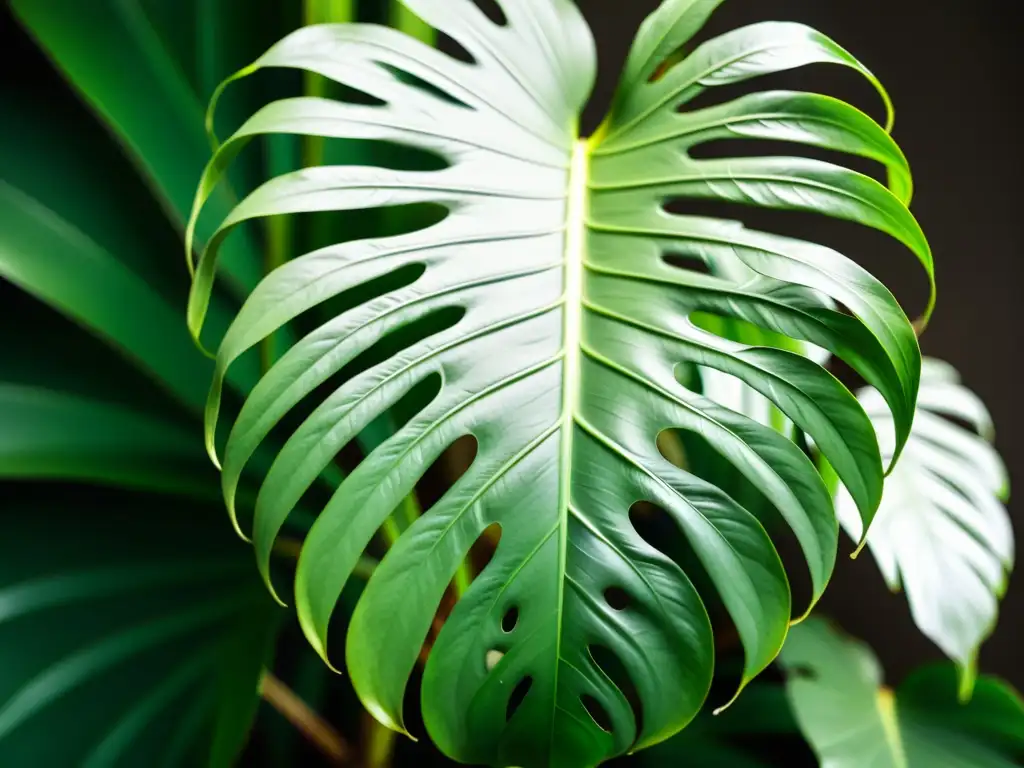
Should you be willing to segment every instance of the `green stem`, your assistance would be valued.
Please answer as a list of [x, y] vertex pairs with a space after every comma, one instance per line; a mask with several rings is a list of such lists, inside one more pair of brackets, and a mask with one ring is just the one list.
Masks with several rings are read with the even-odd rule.
[[[282, 265], [291, 257], [290, 251], [293, 235], [293, 218], [287, 215], [269, 216], [265, 221], [266, 249], [264, 264], [264, 274], [268, 274]], [[295, 156], [296, 138], [288, 135], [273, 135], [265, 138], [265, 160], [269, 177], [275, 177], [295, 170], [297, 160]], [[283, 353], [283, 340], [280, 334], [274, 333], [265, 338], [260, 346], [261, 371], [265, 374]]]
[[[395, 544], [402, 532], [402, 528], [400, 526], [394, 514], [386, 519], [381, 530], [386, 544], [389, 550]], [[408, 506], [410, 498], [414, 498], [412, 493], [402, 504]], [[415, 504], [415, 500], [412, 502]]]
[[[303, 13], [303, 24], [308, 25], [330, 23], [347, 23], [356, 21], [355, 0], [304, 0]], [[304, 138], [302, 157], [304, 167], [321, 166], [324, 160], [324, 141], [322, 137], [309, 136]], [[321, 76], [310, 72], [304, 72], [304, 94], [311, 97], [326, 97], [328, 80]]]
[[436, 35], [434, 29], [417, 16], [398, 0], [392, 0], [389, 18], [390, 25], [395, 28], [429, 45], [434, 45], [436, 41]]
[[382, 725], [367, 712], [364, 716], [363, 738], [364, 752], [363, 767], [368, 768], [389, 768], [393, 759], [396, 737], [397, 733]]

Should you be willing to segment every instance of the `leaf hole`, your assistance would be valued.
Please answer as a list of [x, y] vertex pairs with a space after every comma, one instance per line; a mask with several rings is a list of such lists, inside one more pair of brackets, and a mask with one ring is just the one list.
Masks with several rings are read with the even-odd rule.
[[826, 63], [812, 63], [797, 68], [754, 76], [745, 80], [707, 87], [693, 95], [680, 106], [679, 111], [691, 112], [711, 106], [727, 103], [749, 94], [773, 91], [794, 91], [827, 94], [854, 105], [858, 105], [878, 121], [884, 123], [884, 110], [880, 97], [870, 83], [861, 75], [850, 68]]
[[643, 729], [643, 709], [640, 694], [629, 673], [619, 656], [603, 645], [589, 645], [588, 650], [594, 662], [608, 677], [623, 695], [629, 705], [634, 717], [636, 733], [641, 733]]
[[470, 51], [463, 46], [460, 42], [442, 31], [437, 30], [437, 48], [453, 58], [461, 62], [472, 65], [476, 65], [477, 61]]
[[[754, 346], [765, 347], [793, 351], [801, 351], [798, 334], [802, 333], [800, 329], [783, 322], [770, 327], [767, 320], [764, 324], [757, 324], [740, 317], [699, 310], [690, 314], [689, 319], [696, 327], [723, 338]], [[771, 295], [791, 307], [806, 310], [817, 310], [827, 306], [818, 294], [798, 286], [784, 286], [778, 291], [772, 291]], [[711, 371], [715, 369], [701, 366], [702, 371]]]
[[916, 315], [908, 309], [923, 309], [926, 303], [928, 285], [919, 262], [902, 243], [881, 231], [857, 222], [832, 217], [810, 210], [770, 208], [725, 200], [677, 197], [665, 200], [661, 208], [668, 214], [705, 217], [738, 222], [751, 230], [820, 245], [842, 254], [883, 281], [912, 318]]
[[662, 456], [674, 466], [680, 469], [686, 469], [688, 463], [684, 445], [677, 431], [672, 429], [666, 429], [659, 433], [656, 440], [656, 446]]
[[870, 177], [883, 184], [887, 183], [885, 167], [880, 163], [872, 159], [812, 144], [780, 139], [740, 138], [734, 135], [699, 143], [689, 148], [687, 155], [696, 160], [705, 160], [743, 158], [792, 157], [812, 159], [826, 162], [855, 171]]
[[658, 505], [645, 500], [635, 502], [630, 508], [629, 513], [630, 522], [637, 533], [647, 544], [678, 565], [694, 585], [704, 602], [713, 620], [720, 611], [721, 603], [714, 586], [696, 553], [683, 533], [667, 511]]
[[[392, 236], [423, 230], [446, 219], [450, 212], [446, 206], [434, 203], [417, 203], [413, 204], [363, 208], [351, 210], [322, 211], [293, 214], [289, 216], [297, 239], [294, 251], [288, 256], [295, 257], [321, 249], [359, 240]], [[423, 169], [429, 170], [437, 166], [437, 162], [431, 163], [429, 153], [406, 153], [409, 162], [401, 163], [414, 169], [422, 159]], [[341, 155], [335, 157], [334, 165], [352, 164], [354, 158], [350, 154], [347, 160]], [[380, 150], [381, 144], [377, 143], [374, 153]], [[367, 142], [367, 150], [373, 142]]]
[[484, 15], [495, 25], [504, 27], [508, 25], [508, 20], [500, 4], [497, 0], [471, 0]]
[[378, 97], [348, 85], [342, 84], [325, 78], [325, 97], [346, 103], [361, 106], [380, 107], [385, 106], [387, 102]]
[[[967, 419], [954, 413], [939, 409], [928, 409], [930, 413], [943, 421], [964, 431], [972, 435], [984, 438], [985, 437], [979, 430], [978, 425]], [[938, 448], [948, 450], [948, 446], [944, 443], [935, 440], [929, 435], [917, 435], [918, 438]]]
[[[322, 139], [321, 149], [316, 156], [307, 154], [301, 157], [299, 167], [353, 165], [394, 170], [421, 171], [439, 171], [450, 167], [451, 163], [438, 152], [397, 142], [377, 139], [356, 139], [329, 137]], [[440, 208], [446, 210], [443, 206], [418, 203], [400, 207], [407, 208]], [[409, 210], [393, 217], [400, 220]], [[361, 215], [365, 212], [360, 208], [355, 214]]]
[[[296, 506], [296, 511], [287, 518], [284, 531], [298, 534], [304, 537], [319, 513], [329, 502], [335, 489], [341, 482], [343, 473], [349, 473], [364, 459], [373, 440], [370, 436], [383, 434], [390, 435], [404, 428], [411, 419], [437, 397], [443, 384], [439, 373], [431, 373], [415, 384], [395, 402], [387, 412], [370, 423], [361, 434], [344, 445], [336, 455], [334, 460], [304, 492]], [[380, 556], [386, 553], [387, 547], [379, 542], [369, 548], [370, 553]]]
[[[776, 507], [758, 486], [744, 475], [736, 465], [701, 435], [689, 430], [673, 429], [675, 439], [679, 441], [686, 464], [684, 468], [690, 474], [722, 489], [740, 506], [756, 518], [769, 534], [783, 564], [793, 597], [793, 609], [799, 612], [810, 603], [813, 592], [809, 567], [796, 535]], [[734, 376], [698, 366], [701, 373], [705, 395], [731, 410], [752, 416], [768, 428], [782, 429], [781, 417], [768, 400]], [[725, 616], [714, 616], [717, 633], [723, 634], [729, 622]], [[703, 597], [713, 586], [694, 581]], [[707, 390], [712, 381], [715, 389], [712, 393]]]
[[704, 274], [711, 274], [712, 271], [707, 262], [698, 255], [685, 253], [678, 251], [671, 251], [663, 254], [662, 259], [667, 265], [684, 270]]
[[422, 475], [417, 485], [417, 493], [422, 509], [426, 511], [439, 501], [444, 494], [462, 478], [471, 467], [477, 456], [479, 446], [476, 436], [467, 433], [454, 440], [437, 458]]
[[618, 611], [624, 610], [630, 606], [632, 602], [628, 593], [622, 588], [617, 586], [613, 586], [606, 589], [604, 593], [604, 597], [609, 606]]
[[[356, 436], [339, 449], [331, 463], [320, 472], [319, 482], [313, 481], [304, 491], [296, 508], [319, 511], [324, 508], [341, 479], [341, 473], [352, 471], [376, 445], [402, 429], [437, 397], [443, 383], [440, 374], [434, 372], [426, 375], [395, 400], [384, 413], [369, 421]], [[328, 398], [352, 379], [416, 343], [449, 327], [448, 323], [462, 316], [464, 310], [458, 307], [456, 312], [450, 313], [444, 310], [424, 316], [425, 324], [417, 321], [386, 335], [306, 395], [271, 432], [270, 438], [283, 438], [282, 429], [295, 430]], [[381, 403], [382, 410], [388, 403]]]
[[[353, 287], [327, 300], [318, 307], [311, 308], [294, 319], [291, 324], [298, 335], [312, 332], [323, 324], [325, 312], [333, 318], [389, 293], [397, 292], [411, 285], [421, 278], [425, 271], [425, 266], [421, 264], [411, 264], [380, 276]], [[365, 368], [359, 360], [367, 355], [368, 351], [350, 361], [318, 384], [297, 403], [276, 424], [264, 440], [264, 445], [279, 447], [295, 431], [330, 394]], [[386, 337], [378, 341], [376, 346], [385, 343]]]
[[492, 670], [501, 660], [505, 654], [505, 652], [497, 649], [489, 649], [485, 655], [485, 666], [488, 671]]
[[460, 107], [468, 108], [467, 104], [442, 88], [416, 75], [383, 62], [376, 62], [379, 66], [391, 73], [395, 78], [411, 87]]
[[506, 721], [510, 721], [525, 699], [532, 685], [532, 677], [528, 676], [522, 679], [514, 688], [509, 698], [506, 708]]
[[502, 618], [502, 630], [507, 633], [511, 633], [515, 628], [518, 622], [519, 612], [517, 607], [513, 606], [507, 611]]
[[[448, 307], [431, 312], [386, 334], [367, 349], [355, 357], [306, 396], [297, 408], [310, 413], [345, 385], [374, 368], [420, 343], [455, 326], [466, 313], [463, 307]], [[428, 383], [413, 389], [396, 401], [395, 405], [386, 416], [378, 416], [363, 428], [364, 437], [371, 437], [374, 426], [383, 427], [388, 436], [407, 424], [436, 397], [441, 387], [441, 379], [437, 373], [424, 378]], [[365, 449], [361, 449], [360, 456], [365, 455]], [[354, 469], [354, 465], [344, 466], [348, 469]], [[373, 442], [379, 442], [381, 438], [375, 437]], [[378, 428], [376, 435], [383, 434]]]
[[471, 547], [468, 559], [474, 574], [482, 573], [492, 560], [495, 555], [502, 536], [502, 526], [498, 523], [492, 523], [484, 530]]
[[589, 694], [582, 694], [580, 700], [582, 705], [596, 725], [606, 732], [611, 733], [613, 727], [611, 719], [603, 705], [593, 696]]

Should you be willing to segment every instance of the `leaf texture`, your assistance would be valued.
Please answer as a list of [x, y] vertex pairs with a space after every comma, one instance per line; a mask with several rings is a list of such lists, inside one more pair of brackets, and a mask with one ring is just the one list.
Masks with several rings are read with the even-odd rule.
[[[566, 0], [500, 2], [507, 24], [492, 23], [470, 0], [405, 0], [409, 10], [462, 45], [474, 63], [457, 60], [393, 30], [362, 24], [311, 26], [288, 36], [218, 89], [265, 68], [295, 68], [333, 80], [377, 102], [301, 97], [269, 103], [219, 146], [200, 183], [188, 235], [229, 166], [255, 136], [284, 134], [388, 142], [414, 148], [441, 160], [438, 171], [364, 165], [322, 165], [270, 178], [226, 216], [196, 263], [187, 323], [198, 341], [214, 286], [220, 246], [246, 222], [287, 214], [355, 211], [425, 203], [443, 208], [441, 221], [401, 235], [341, 242], [301, 256], [271, 271], [248, 297], [219, 347], [206, 416], [207, 450], [222, 467], [225, 498], [241, 533], [234, 502], [238, 479], [259, 445], [305, 401], [312, 401], [262, 481], [251, 532], [260, 569], [274, 592], [269, 566], [272, 543], [304, 494], [342, 449], [418, 385], [439, 380], [438, 393], [348, 475], [319, 514], [303, 545], [293, 590], [300, 620], [314, 648], [331, 660], [328, 632], [336, 602], [369, 541], [442, 452], [465, 434], [476, 440], [476, 457], [467, 472], [397, 540], [373, 575], [351, 619], [345, 650], [348, 671], [364, 705], [386, 726], [405, 730], [401, 702], [437, 607], [471, 547], [492, 524], [502, 529], [497, 551], [446, 619], [423, 671], [422, 709], [429, 734], [448, 756], [469, 763], [584, 766], [664, 740], [690, 722], [707, 696], [713, 668], [712, 630], [705, 602], [719, 598], [738, 629], [746, 655], [743, 685], [773, 661], [795, 616], [784, 566], [759, 520], [723, 489], [663, 457], [656, 440], [666, 428], [696, 432], [759, 489], [793, 527], [819, 598], [835, 564], [837, 525], [827, 490], [811, 461], [786, 436], [684, 384], [705, 369], [737, 378], [811, 436], [849, 487], [866, 523], [879, 503], [884, 467], [871, 424], [855, 398], [800, 345], [809, 344], [841, 357], [885, 395], [901, 444], [910, 430], [921, 358], [911, 322], [881, 283], [838, 252], [711, 217], [669, 213], [666, 202], [708, 199], [772, 209], [800, 209], [863, 223], [886, 232], [916, 255], [931, 278], [931, 251], [906, 205], [911, 191], [906, 161], [881, 126], [850, 106], [813, 94], [769, 92], [690, 112], [678, 110], [699, 90], [823, 60], [855, 68], [877, 86], [874, 76], [826, 37], [799, 25], [755, 25], [705, 43], [653, 82], [656, 67], [699, 28], [716, 3], [669, 1], [641, 29], [611, 114], [594, 138], [577, 137], [578, 114], [595, 78], [594, 43], [576, 7]], [[413, 275], [401, 286], [357, 301], [299, 339], [254, 387], [220, 451], [217, 439], [223, 381], [235, 359], [307, 312], [395, 274]], [[890, 187], [836, 165], [800, 158], [692, 159], [690, 147], [743, 134], [810, 144], [876, 159], [889, 171]], [[718, 595], [699, 595], [687, 573], [637, 534], [629, 512], [639, 500], [660, 506], [694, 551]], [[699, 326], [699, 314], [736, 319], [793, 342], [788, 347], [742, 343]], [[598, 647], [615, 653], [638, 694], [643, 718], [596, 659]], [[378, 355], [379, 344], [413, 327], [415, 339]], [[672, 266], [672, 253], [703, 262], [706, 272]], [[606, 596], [613, 588], [628, 595], [624, 609]]]

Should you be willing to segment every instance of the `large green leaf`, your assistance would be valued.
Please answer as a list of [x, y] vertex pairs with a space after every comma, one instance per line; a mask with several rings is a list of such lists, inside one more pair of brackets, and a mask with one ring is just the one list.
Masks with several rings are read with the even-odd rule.
[[956, 671], [951, 664], [922, 667], [911, 674], [895, 692], [882, 685], [882, 672], [877, 660], [868, 647], [842, 634], [824, 620], [814, 618], [793, 629], [779, 659], [789, 675], [788, 692], [797, 719], [823, 765], [833, 768], [1008, 768], [1019, 764], [1012, 758], [1024, 756], [1024, 702], [1012, 688], [995, 678], [979, 678], [975, 695], [968, 705], [958, 702]]
[[[85, 100], [97, 111], [147, 179], [173, 222], [183, 226], [190, 206], [196, 178], [201, 172], [209, 149], [203, 126], [203, 100], [197, 92], [198, 83], [190, 82], [181, 60], [173, 55], [166, 40], [155, 27], [143, 0], [99, 0], [85, 4], [74, 0], [12, 0], [13, 11]], [[247, 232], [228, 245], [225, 262], [233, 286], [250, 288], [259, 274], [260, 258]], [[221, 190], [212, 205], [226, 213], [234, 199], [229, 191]], [[181, 15], [181, 3], [166, 3]]]
[[[569, 0], [500, 2], [508, 24], [494, 24], [469, 0], [405, 0], [409, 10], [462, 45], [476, 63], [462, 63], [395, 31], [369, 25], [313, 25], [289, 36], [224, 84], [275, 66], [310, 71], [378, 99], [379, 105], [306, 97], [277, 101], [262, 109], [220, 146], [200, 184], [193, 225], [224, 172], [251, 138], [280, 133], [389, 142], [436, 154], [446, 166], [435, 171], [345, 165], [315, 167], [273, 178], [247, 197], [221, 224], [197, 264], [187, 320], [196, 339], [201, 335], [222, 241], [243, 222], [277, 215], [432, 203], [448, 210], [442, 221], [410, 233], [325, 247], [276, 268], [251, 293], [219, 347], [207, 415], [207, 446], [214, 458], [222, 379], [236, 358], [308, 310], [389, 275], [407, 275], [401, 287], [379, 290], [303, 337], [264, 375], [234, 422], [223, 456], [224, 490], [232, 512], [237, 480], [255, 450], [300, 402], [315, 393], [315, 408], [292, 432], [262, 484], [252, 527], [258, 562], [269, 583], [269, 558], [277, 534], [305, 492], [343, 447], [415, 386], [439, 375], [439, 394], [366, 458], [333, 494], [304, 542], [295, 582], [295, 603], [308, 638], [326, 659], [331, 613], [366, 544], [443, 450], [468, 433], [478, 442], [475, 461], [458, 482], [402, 535], [372, 577], [351, 619], [346, 655], [355, 690], [378, 720], [402, 731], [405, 688], [441, 598], [471, 546], [494, 523], [503, 530], [496, 554], [448, 616], [425, 668], [422, 697], [426, 727], [443, 751], [464, 762], [531, 765], [586, 765], [661, 741], [682, 728], [702, 706], [712, 675], [712, 632], [703, 601], [678, 565], [642, 540], [630, 523], [630, 507], [641, 499], [662, 506], [688, 540], [739, 631], [746, 657], [741, 687], [776, 657], [794, 614], [786, 574], [769, 537], [753, 514], [722, 489], [664, 459], [655, 442], [666, 427], [699, 433], [778, 508], [799, 539], [818, 599], [835, 563], [837, 526], [826, 488], [808, 458], [783, 435], [684, 386], [702, 368], [729, 374], [763, 395], [819, 446], [853, 494], [867, 523], [881, 496], [883, 465], [871, 424], [854, 396], [816, 362], [789, 348], [737, 343], [703, 328], [697, 316], [728, 317], [835, 353], [885, 395], [901, 445], [911, 427], [921, 359], [912, 326], [888, 290], [846, 257], [828, 248], [746, 228], [737, 221], [667, 212], [666, 201], [700, 199], [820, 213], [873, 226], [907, 246], [932, 275], [929, 246], [905, 205], [911, 191], [906, 162], [883, 128], [851, 106], [814, 94], [766, 92], [707, 108], [679, 111], [699, 91], [810, 63], [833, 62], [875, 77], [826, 37], [797, 24], [757, 24], [705, 43], [659, 78], [650, 77], [720, 3], [670, 0], [641, 29], [612, 112], [594, 139], [577, 138], [578, 114], [594, 78], [594, 41]], [[802, 158], [692, 159], [689, 148], [737, 135], [809, 144], [878, 160], [889, 170], [891, 188], [834, 164]], [[615, 653], [639, 695], [642, 725], [621, 689], [593, 658], [595, 646]], [[672, 266], [671, 255], [701, 261], [709, 273]], [[376, 343], [401, 333], [409, 340], [381, 356]], [[609, 591], [626, 593], [629, 605], [613, 607]], [[508, 704], [528, 686], [514, 713]]]
[[[1014, 539], [1009, 517], [1000, 500], [1009, 494], [1009, 480], [1006, 468], [991, 443], [994, 433], [991, 417], [979, 398], [960, 383], [959, 375], [945, 362], [926, 358], [923, 368], [918, 411], [911, 435], [898, 465], [886, 481], [881, 507], [866, 541], [891, 589], [904, 588], [916, 626], [964, 669], [964, 693], [969, 693], [978, 646], [995, 625], [998, 605], [1014, 558]], [[892, 419], [876, 391], [866, 390], [859, 396], [874, 424], [885, 454], [893, 449]], [[851, 537], [860, 540], [863, 530], [849, 495], [841, 486], [836, 497], [837, 516]]]
[[[187, 298], [187, 275], [168, 268], [180, 239], [160, 228], [162, 221], [136, 199], [146, 188], [122, 178], [132, 170], [127, 164], [116, 165], [117, 154], [97, 143], [86, 126], [79, 131], [83, 146], [72, 148], [56, 125], [63, 119], [80, 121], [89, 117], [83, 110], [65, 111], [4, 92], [1, 104], [8, 115], [0, 129], [0, 276], [76, 322], [119, 351], [191, 411], [201, 410], [211, 366], [197, 351], [181, 321], [177, 306]], [[246, 391], [254, 384], [258, 371], [251, 359], [232, 372], [232, 383]], [[211, 311], [212, 325], [222, 334], [230, 316], [224, 301], [217, 301]]]

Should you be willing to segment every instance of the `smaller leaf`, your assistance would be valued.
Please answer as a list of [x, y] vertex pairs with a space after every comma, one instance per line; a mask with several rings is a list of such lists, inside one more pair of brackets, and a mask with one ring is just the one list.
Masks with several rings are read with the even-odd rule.
[[985, 676], [978, 681], [978, 696], [968, 704], [958, 704], [955, 672], [950, 664], [920, 669], [894, 692], [882, 684], [882, 669], [869, 647], [843, 634], [823, 619], [813, 618], [793, 628], [779, 659], [788, 676], [788, 695], [799, 725], [823, 764], [833, 768], [1008, 768], [1016, 764], [1012, 758], [1024, 753], [1024, 702], [1006, 683]]
[[[1014, 543], [1010, 520], [999, 499], [1009, 486], [1006, 468], [990, 442], [992, 435], [990, 416], [978, 397], [961, 385], [954, 369], [939, 360], [924, 360], [918, 409], [911, 435], [898, 465], [886, 480], [882, 502], [866, 541], [891, 589], [905, 589], [916, 626], [963, 669], [963, 694], [970, 694], [976, 649], [995, 625], [999, 597], [1005, 589], [1007, 572], [1013, 567]], [[858, 395], [873, 423], [884, 453], [892, 454], [892, 416], [876, 391], [868, 389]], [[840, 486], [835, 502], [840, 522], [852, 538], [859, 540], [863, 528], [849, 494]], [[960, 426], [943, 416], [957, 418], [977, 431]]]

